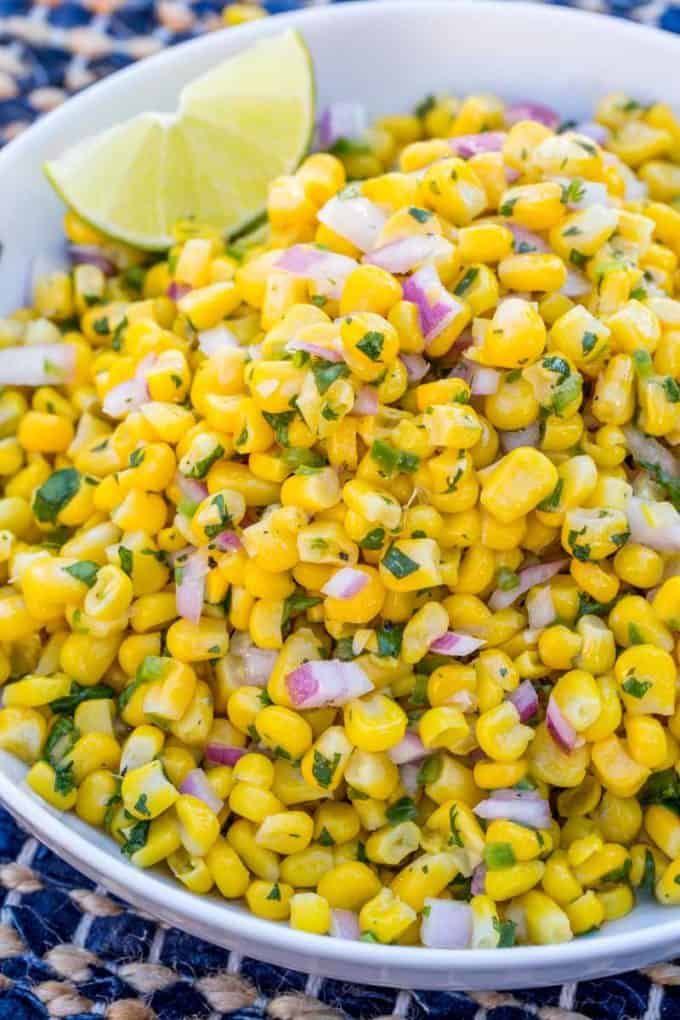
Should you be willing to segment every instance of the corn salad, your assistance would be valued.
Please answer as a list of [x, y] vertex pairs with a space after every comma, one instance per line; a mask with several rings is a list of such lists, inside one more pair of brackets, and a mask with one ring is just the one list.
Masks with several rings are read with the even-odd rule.
[[663, 103], [647, 107], [617, 93], [601, 100], [592, 123], [564, 126], [550, 109], [484, 95], [430, 97], [411, 115], [388, 117], [367, 129], [356, 109], [331, 109], [322, 117], [323, 148], [270, 186], [267, 227], [257, 243], [229, 245], [207, 225], [179, 223], [174, 248], [161, 259], [112, 243], [69, 211], [64, 222], [73, 267], [41, 275], [29, 306], [0, 322], [0, 572], [0, 747], [28, 763], [27, 783], [50, 804], [107, 831], [137, 868], [163, 864], [191, 892], [243, 900], [255, 915], [306, 932], [387, 944], [488, 948], [565, 942], [631, 911], [637, 894], [680, 904], [680, 713], [676, 700], [680, 617], [680, 309], [680, 123]]

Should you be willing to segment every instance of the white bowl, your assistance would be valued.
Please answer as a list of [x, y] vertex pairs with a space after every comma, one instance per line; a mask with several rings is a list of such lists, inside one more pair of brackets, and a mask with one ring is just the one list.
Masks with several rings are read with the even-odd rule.
[[[312, 9], [198, 39], [125, 70], [75, 98], [14, 141], [0, 155], [0, 241], [2, 245], [0, 314], [23, 302], [30, 258], [37, 252], [59, 247], [62, 208], [42, 175], [41, 164], [81, 137], [143, 110], [174, 110], [180, 87], [211, 65], [260, 37], [293, 25], [302, 32], [314, 57], [321, 106], [334, 98], [365, 102], [374, 114], [407, 110], [431, 91], [494, 91], [510, 99], [537, 98], [556, 107], [565, 117], [586, 118], [599, 95], [620, 88], [644, 102], [660, 98], [680, 105], [680, 41], [670, 35], [601, 16], [517, 3], [443, 3], [431, 0], [409, 3], [362, 3]], [[133, 869], [110, 839], [72, 817], [52, 810], [25, 787], [22, 764], [0, 752], [0, 799], [22, 824], [73, 865], [139, 907], [180, 928], [240, 952], [319, 975], [405, 988], [502, 989], [588, 979], [642, 966], [675, 954], [680, 944], [680, 911], [645, 902], [625, 919], [605, 926], [601, 932], [565, 945], [480, 951], [448, 951], [373, 945], [308, 935], [259, 919], [221, 899], [193, 896], [161, 873]]]

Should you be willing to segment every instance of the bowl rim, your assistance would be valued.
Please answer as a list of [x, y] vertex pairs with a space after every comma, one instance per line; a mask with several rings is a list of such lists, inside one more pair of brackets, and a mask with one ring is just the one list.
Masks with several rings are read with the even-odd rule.
[[[641, 953], [680, 937], [680, 911], [673, 911], [673, 917], [640, 930], [608, 933], [606, 927], [586, 942], [578, 938], [568, 943], [542, 946], [514, 946], [511, 952], [485, 949], [449, 950], [361, 943], [307, 933], [251, 915], [246, 909], [233, 913], [229, 901], [197, 896], [177, 885], [158, 882], [153, 871], [137, 869], [124, 856], [116, 857], [62, 822], [60, 816], [0, 768], [0, 800], [20, 823], [53, 851], [60, 854], [89, 877], [105, 885], [133, 905], [140, 903], [162, 921], [177, 926], [179, 914], [187, 929], [200, 936], [202, 922], [223, 933], [236, 944], [243, 940], [279, 954], [299, 954], [302, 967], [307, 959], [332, 960], [347, 966], [366, 965], [393, 975], [399, 967], [422, 970], [424, 977], [453, 972], [474, 974], [488, 971], [491, 960], [503, 960], [503, 969], [545, 971], [577, 964], [586, 956], [615, 957], [618, 952], [631, 949], [632, 939]], [[129, 79], [163, 69], [188, 49], [210, 48], [210, 41], [225, 32], [245, 46], [266, 35], [320, 21], [332, 29], [334, 22], [347, 19], [359, 22], [380, 10], [387, 16], [399, 17], [400, 12], [417, 5], [420, 16], [454, 5], [479, 12], [480, 0], [370, 0], [309, 7], [185, 41], [132, 64], [88, 87], [39, 119], [0, 152], [0, 173], [28, 152], [39, 132], [57, 129], [61, 119], [76, 117], [81, 106], [102, 97]], [[603, 14], [514, 0], [481, 0], [493, 17], [504, 19], [526, 14], [539, 29], [553, 30], [565, 21], [580, 21], [586, 30], [603, 31]], [[680, 55], [680, 37], [649, 26], [606, 16], [607, 33], [612, 34], [646, 39], [655, 46]]]

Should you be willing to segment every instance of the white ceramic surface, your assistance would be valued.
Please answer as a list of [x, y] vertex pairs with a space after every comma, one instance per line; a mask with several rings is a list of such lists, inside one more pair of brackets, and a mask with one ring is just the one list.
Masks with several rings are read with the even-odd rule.
[[[436, 0], [413, 0], [407, 3], [358, 3], [313, 9], [193, 41], [123, 71], [73, 99], [18, 138], [0, 154], [0, 314], [22, 303], [30, 260], [34, 253], [59, 247], [61, 207], [42, 175], [42, 163], [85, 135], [143, 110], [173, 110], [180, 87], [206, 68], [262, 36], [293, 26], [303, 33], [315, 60], [320, 105], [337, 98], [366, 102], [372, 113], [407, 110], [431, 91], [495, 91], [510, 99], [536, 98], [556, 106], [565, 117], [584, 117], [598, 96], [615, 89], [627, 91], [643, 102], [660, 97], [680, 107], [680, 39], [643, 27], [559, 8], [507, 3], [443, 3]], [[127, 863], [110, 839], [73, 818], [57, 813], [33, 795], [22, 781], [24, 767], [0, 752], [0, 799], [21, 823], [72, 864], [139, 907], [183, 929], [246, 954], [321, 975], [406, 988], [501, 989], [587, 979], [637, 967], [675, 955], [680, 947], [680, 908], [666, 910], [649, 902], [597, 934], [565, 945], [488, 951], [443, 951], [353, 943], [308, 935], [256, 918], [224, 900], [192, 896], [160, 872], [140, 872]]]

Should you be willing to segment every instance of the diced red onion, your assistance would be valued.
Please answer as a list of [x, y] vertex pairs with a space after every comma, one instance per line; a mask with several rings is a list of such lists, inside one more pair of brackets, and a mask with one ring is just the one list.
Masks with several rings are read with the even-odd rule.
[[207, 776], [203, 770], [199, 768], [195, 768], [190, 771], [184, 779], [180, 787], [180, 793], [193, 796], [204, 802], [215, 814], [219, 814], [225, 804], [216, 794]]
[[645, 545], [660, 552], [671, 553], [680, 552], [680, 515], [671, 503], [647, 500], [632, 496], [627, 507], [627, 515], [632, 541]]
[[411, 271], [431, 259], [445, 256], [451, 252], [452, 246], [447, 240], [439, 235], [431, 234], [422, 234], [402, 238], [369, 252], [363, 257], [362, 262], [378, 266], [393, 274], [402, 275]]
[[243, 652], [244, 675], [246, 684], [259, 687], [266, 687], [279, 654], [276, 650], [264, 649], [250, 644]]
[[494, 369], [481, 366], [473, 368], [471, 387], [471, 394], [483, 396], [495, 394], [499, 387], [501, 379], [501, 373]]
[[296, 277], [312, 280], [322, 280], [327, 282], [331, 288], [330, 296], [340, 296], [342, 285], [347, 277], [359, 264], [353, 259], [344, 255], [324, 250], [313, 245], [296, 244], [283, 253], [275, 264], [276, 268], [287, 272]]
[[656, 439], [644, 434], [632, 425], [623, 426], [623, 430], [628, 448], [636, 461], [657, 465], [664, 472], [674, 478], [678, 478], [680, 474], [680, 466], [674, 454]]
[[242, 541], [236, 532], [229, 530], [225, 530], [216, 536], [213, 541], [219, 550], [229, 552], [236, 552], [243, 548]]
[[422, 380], [429, 370], [429, 363], [419, 354], [402, 354], [398, 355], [406, 368], [409, 383], [416, 384]]
[[512, 788], [499, 788], [492, 791], [489, 795], [492, 799], [507, 802], [530, 801], [543, 800], [542, 796], [536, 789], [520, 790]]
[[365, 385], [360, 387], [355, 397], [355, 401], [350, 413], [355, 416], [374, 415], [378, 414], [379, 404], [379, 400], [377, 390], [373, 386]]
[[514, 251], [522, 253], [532, 251], [543, 253], [551, 251], [549, 243], [537, 234], [509, 220], [505, 225], [513, 235], [514, 241]]
[[510, 126], [525, 120], [532, 120], [538, 122], [555, 131], [561, 122], [560, 116], [548, 106], [531, 101], [524, 101], [513, 104], [506, 108], [504, 115], [505, 123]]
[[209, 570], [207, 550], [201, 548], [192, 553], [178, 568], [181, 572], [181, 579], [176, 585], [176, 603], [178, 615], [194, 623], [198, 623], [202, 612], [205, 590], [205, 578]]
[[373, 690], [374, 686], [372, 682], [361, 668], [353, 662], [347, 662], [337, 659], [306, 662], [294, 670], [286, 677], [286, 685], [291, 701], [296, 708], [315, 708], [329, 705], [340, 706]]
[[531, 588], [549, 580], [567, 566], [569, 562], [567, 558], [549, 563], [530, 566], [518, 573], [519, 582], [517, 586], [510, 590], [496, 589], [489, 600], [488, 606], [495, 612], [506, 608], [514, 603], [517, 599]]
[[391, 760], [398, 765], [402, 765], [420, 760], [429, 754], [418, 734], [408, 729], [401, 741], [387, 752]]
[[606, 145], [610, 138], [610, 132], [607, 127], [599, 123], [592, 121], [579, 122], [575, 127], [574, 131], [591, 139], [601, 146]]
[[472, 874], [472, 878], [471, 882], [470, 891], [473, 896], [484, 895], [485, 892], [486, 867], [483, 863], [476, 866]]
[[471, 134], [454, 137], [447, 139], [449, 145], [454, 154], [464, 159], [468, 159], [476, 155], [489, 152], [501, 151], [507, 136], [505, 132], [497, 131], [488, 131], [475, 134]]
[[504, 168], [504, 173], [507, 184], [512, 184], [516, 182], [521, 176], [520, 171], [514, 168], [510, 167], [506, 165]]
[[367, 116], [365, 108], [361, 104], [346, 102], [337, 102], [328, 106], [321, 114], [317, 128], [317, 135], [320, 148], [327, 149], [331, 147], [340, 139], [355, 140], [361, 137], [365, 133], [367, 126]]
[[67, 384], [73, 380], [76, 362], [75, 348], [70, 344], [62, 343], [6, 347], [0, 350], [0, 386], [34, 386]]
[[548, 801], [539, 797], [505, 799], [496, 795], [496, 791], [490, 797], [478, 803], [473, 810], [477, 816], [489, 821], [499, 819], [513, 821], [531, 828], [540, 829], [549, 827], [551, 823], [550, 807]]
[[555, 741], [563, 750], [569, 753], [584, 743], [584, 739], [578, 736], [577, 732], [569, 721], [564, 715], [553, 695], [549, 697], [546, 713], [546, 723], [548, 730]]
[[455, 657], [461, 657], [466, 656], [474, 652], [485, 644], [485, 641], [466, 634], [459, 633], [452, 631], [448, 631], [447, 633], [433, 641], [429, 647], [429, 651], [433, 653]]
[[427, 344], [442, 332], [452, 321], [464, 307], [463, 303], [448, 292], [442, 283], [435, 267], [431, 265], [425, 265], [403, 283], [403, 298], [418, 305], [421, 330]]
[[317, 214], [317, 219], [335, 233], [347, 240], [365, 253], [375, 246], [376, 240], [386, 221], [387, 217], [380, 206], [359, 194], [354, 194], [348, 188], [347, 192], [336, 195], [327, 201]]
[[174, 477], [174, 483], [179, 489], [183, 498], [197, 504], [203, 501], [209, 494], [208, 488], [206, 484], [196, 479], [189, 478], [177, 472]]
[[475, 366], [467, 360], [461, 359], [451, 370], [448, 374], [448, 378], [457, 378], [462, 380], [469, 384], [471, 384], [475, 369]]
[[216, 742], [211, 742], [206, 746], [204, 758], [209, 764], [233, 766], [241, 757], [247, 753], [244, 748], [221, 744]]
[[499, 434], [501, 446], [504, 452], [507, 453], [520, 447], [537, 447], [540, 439], [540, 424], [536, 422], [523, 429], [508, 431], [499, 430]]
[[208, 357], [220, 350], [227, 348], [236, 348], [240, 347], [238, 340], [234, 333], [225, 325], [222, 324], [210, 329], [202, 331], [198, 333], [198, 341], [199, 349]]
[[539, 706], [538, 697], [531, 681], [525, 680], [512, 692], [508, 695], [508, 699], [515, 707], [519, 714], [520, 722], [525, 722], [536, 714]]
[[339, 351], [333, 348], [293, 338], [286, 343], [286, 351], [302, 351], [314, 356], [330, 362], [338, 363], [344, 360], [343, 354]]
[[550, 586], [546, 584], [544, 587], [538, 588], [527, 606], [528, 610], [530, 628], [535, 631], [539, 630], [550, 625], [556, 618], [556, 612]]
[[94, 245], [80, 245], [72, 244], [67, 246], [67, 253], [71, 263], [74, 266], [86, 264], [95, 266], [106, 276], [113, 276], [119, 271], [114, 259], [105, 250], [98, 246]]
[[400, 782], [407, 794], [414, 798], [417, 794], [419, 789], [418, 778], [420, 766], [412, 761], [399, 766], [399, 772]]
[[332, 937], [350, 940], [358, 940], [360, 937], [360, 929], [359, 918], [357, 914], [351, 911], [343, 909], [333, 909], [331, 912], [331, 917], [329, 933]]
[[172, 280], [166, 289], [166, 296], [176, 302], [180, 300], [191, 292], [192, 288], [190, 285]]
[[469, 947], [473, 928], [472, 910], [468, 903], [452, 900], [445, 900], [426, 897], [420, 932], [422, 945], [437, 949], [463, 949]]
[[333, 574], [321, 589], [322, 594], [332, 598], [343, 600], [351, 599], [358, 594], [365, 588], [369, 581], [368, 575], [363, 571], [350, 567], [343, 567]]
[[559, 292], [565, 296], [571, 298], [579, 298], [589, 294], [592, 290], [592, 284], [584, 275], [573, 270], [568, 270], [566, 283], [561, 287]]

